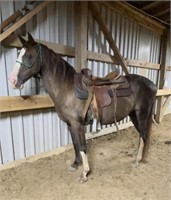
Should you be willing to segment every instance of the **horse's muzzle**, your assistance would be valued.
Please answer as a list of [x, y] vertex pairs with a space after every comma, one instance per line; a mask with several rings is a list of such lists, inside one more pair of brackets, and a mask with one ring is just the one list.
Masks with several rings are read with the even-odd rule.
[[23, 89], [24, 86], [25, 85], [15, 81], [10, 81], [10, 84], [13, 89], [21, 89], [19, 90]]

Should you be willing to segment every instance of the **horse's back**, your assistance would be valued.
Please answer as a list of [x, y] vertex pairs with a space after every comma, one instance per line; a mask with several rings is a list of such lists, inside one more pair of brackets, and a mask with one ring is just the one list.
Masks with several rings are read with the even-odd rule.
[[[143, 99], [150, 100], [150, 98], [154, 98], [155, 97], [157, 92], [157, 88], [155, 84], [152, 81], [145, 77], [139, 75], [133, 74], [128, 74], [130, 75], [126, 75], [125, 77], [129, 83], [133, 94], [134, 94], [136, 102], [139, 99], [145, 100]], [[143, 101], [142, 102], [143, 104]]]
[[131, 75], [126, 75], [125, 77], [128, 81], [130, 85], [132, 92], [132, 93], [134, 96], [134, 111], [138, 111], [142, 113], [148, 113], [150, 109], [154, 106], [156, 97], [157, 89], [157, 88], [153, 82], [147, 78], [139, 75], [135, 75], [133, 74]]

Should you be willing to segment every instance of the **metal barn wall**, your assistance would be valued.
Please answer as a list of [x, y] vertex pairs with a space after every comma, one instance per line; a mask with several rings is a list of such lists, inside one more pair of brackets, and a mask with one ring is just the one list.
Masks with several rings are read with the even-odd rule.
[[[1, 114], [0, 117], [0, 163], [5, 163], [32, 155], [50, 150], [67, 144], [71, 143], [71, 139], [66, 124], [59, 119], [54, 109], [47, 109], [43, 110], [29, 111]], [[74, 45], [74, 4], [73, 2], [54, 2], [36, 16], [31, 19], [26, 25], [27, 31], [31, 33], [34, 38], [51, 42], [64, 44], [70, 46]], [[21, 91], [12, 89], [8, 83], [8, 78], [17, 58], [17, 49], [6, 49], [1, 46], [0, 67], [1, 65], [0, 82], [0, 96], [32, 95], [37, 94], [47, 95], [41, 80], [40, 81], [33, 78], [25, 84], [24, 89]], [[0, 1], [1, 9], [1, 21], [3, 21], [17, 10], [23, 8], [26, 2], [16, 1]], [[70, 64], [74, 65], [74, 59], [66, 58]]]
[[[171, 37], [169, 33], [168, 43], [167, 54], [166, 66], [171, 66]], [[164, 87], [166, 88], [170, 88], [171, 90], [171, 71], [166, 71], [166, 76], [165, 83]], [[167, 110], [166, 109], [166, 113], [171, 113], [171, 101], [170, 103]]]
[[[33, 155], [38, 153], [43, 152], [71, 143], [71, 139], [66, 124], [59, 119], [54, 109], [45, 109], [43, 110], [29, 111], [10, 113], [0, 115], [0, 162], [1, 164]], [[126, 18], [115, 12], [102, 6], [98, 7], [119, 48], [121, 53], [125, 58], [145, 60], [150, 62], [157, 63], [159, 62], [160, 45], [160, 35], [157, 34], [142, 27], [135, 22]], [[74, 47], [74, 2], [64, 2], [60, 1], [52, 3], [45, 9], [36, 16], [31, 19], [26, 25], [27, 29], [36, 39], [45, 40], [50, 42], [59, 43]], [[28, 95], [40, 94], [45, 95], [47, 94], [41, 81], [33, 79], [29, 80], [25, 85], [24, 89], [21, 91], [11, 89], [8, 84], [8, 78], [17, 58], [17, 49], [6, 49], [1, 46], [0, 65], [1, 69], [0, 78], [0, 95], [3, 96]], [[93, 18], [91, 13], [89, 10], [88, 27], [88, 50], [105, 53], [112, 53], [108, 43], [104, 38], [103, 34], [100, 30], [98, 25]], [[121, 67], [116, 65], [92, 61], [88, 61], [87, 66], [92, 70], [94, 75], [103, 76], [113, 70], [117, 70], [121, 73]], [[1, 15], [1, 21], [3, 21], [17, 10], [23, 8], [25, 3], [24, 1], [0, 1]], [[136, 73], [141, 74], [149, 78], [155, 83], [157, 83], [158, 74], [157, 70], [149, 70], [130, 67], [131, 73]], [[66, 60], [72, 65], [74, 65], [74, 59], [65, 57]], [[129, 121], [128, 117], [120, 123], [123, 123]], [[88, 130], [95, 130], [95, 124], [91, 129], [89, 126]]]

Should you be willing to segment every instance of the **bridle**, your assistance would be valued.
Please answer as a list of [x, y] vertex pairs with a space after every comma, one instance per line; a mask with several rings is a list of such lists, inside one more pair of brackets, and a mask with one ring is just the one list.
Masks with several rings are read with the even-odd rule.
[[35, 57], [32, 63], [29, 65], [25, 63], [18, 61], [15, 62], [19, 63], [20, 63], [20, 64], [25, 66], [26, 67], [31, 68], [34, 64], [40, 54], [40, 59], [42, 63], [42, 50], [40, 42], [38, 45], [39, 45], [39, 49], [36, 56]]

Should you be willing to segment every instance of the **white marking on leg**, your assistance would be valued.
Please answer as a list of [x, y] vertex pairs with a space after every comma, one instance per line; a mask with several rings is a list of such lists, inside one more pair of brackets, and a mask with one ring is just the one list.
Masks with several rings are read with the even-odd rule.
[[144, 147], [144, 142], [141, 136], [139, 139], [139, 144], [137, 157], [134, 164], [136, 165], [134, 166], [138, 166], [140, 161], [142, 160], [142, 156]]
[[24, 48], [22, 48], [19, 55], [17, 59], [14, 67], [11, 74], [9, 80], [10, 84], [14, 89], [15, 87], [16, 82], [17, 84], [17, 77], [19, 70], [21, 66], [22, 58], [26, 51]]
[[90, 169], [87, 156], [83, 151], [80, 151], [81, 157], [82, 157], [83, 167], [83, 172], [80, 178], [80, 181], [84, 182], [87, 181], [87, 174], [90, 170]]

